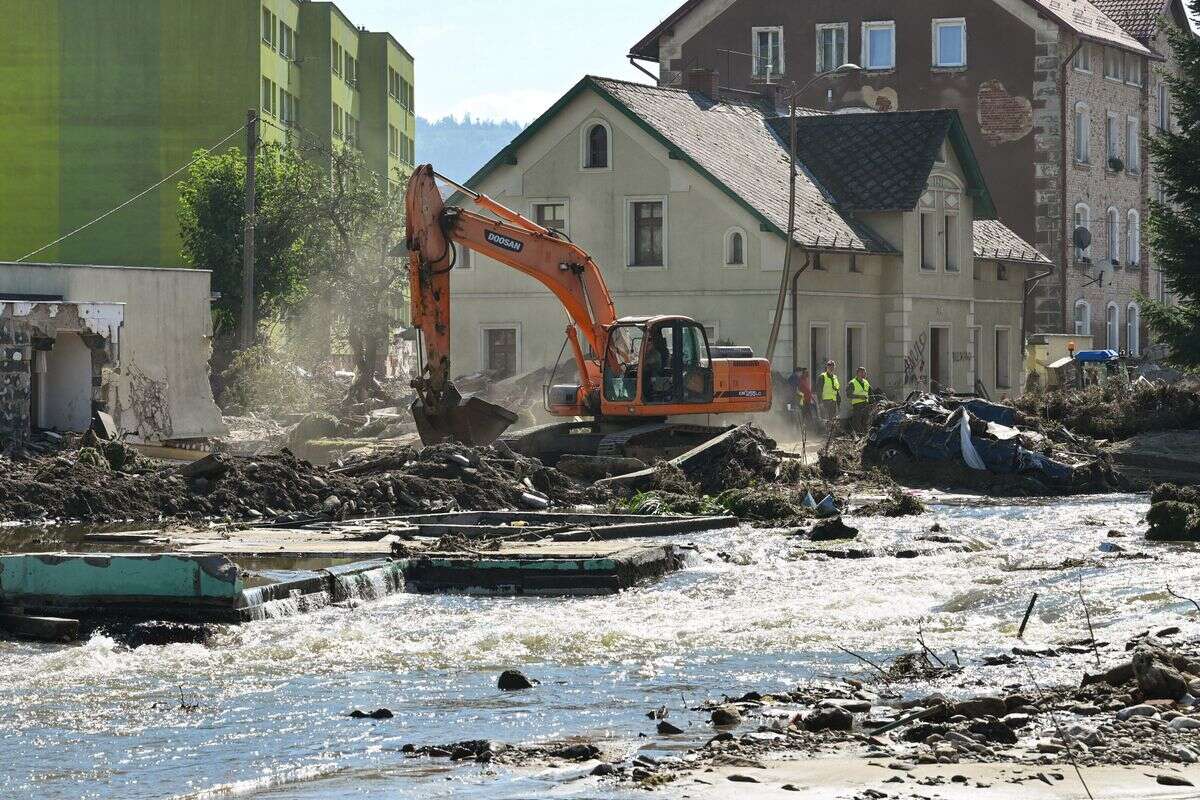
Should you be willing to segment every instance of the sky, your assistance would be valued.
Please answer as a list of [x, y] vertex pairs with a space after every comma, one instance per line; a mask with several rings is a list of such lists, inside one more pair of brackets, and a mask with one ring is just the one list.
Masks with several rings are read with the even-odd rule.
[[403, 0], [336, 0], [336, 4], [356, 25], [391, 33], [414, 56], [417, 114], [430, 119], [469, 114], [476, 119], [509, 119], [527, 123], [544, 111], [585, 74], [649, 82], [645, 76], [629, 64], [626, 55], [633, 45], [681, 4], [682, 0], [445, 0], [438, 2]]

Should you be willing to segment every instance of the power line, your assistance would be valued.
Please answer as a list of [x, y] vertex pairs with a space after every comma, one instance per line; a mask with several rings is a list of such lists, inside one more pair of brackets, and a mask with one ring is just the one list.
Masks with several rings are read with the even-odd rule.
[[[202, 155], [196, 155], [192, 159], [157, 182], [115, 207], [53, 241], [28, 253], [20, 258], [16, 259], [15, 263], [19, 263], [63, 241], [110, 216], [128, 206], [161, 186], [194, 164], [200, 159]], [[243, 125], [203, 152], [206, 154], [218, 149], [244, 130], [247, 126]]]

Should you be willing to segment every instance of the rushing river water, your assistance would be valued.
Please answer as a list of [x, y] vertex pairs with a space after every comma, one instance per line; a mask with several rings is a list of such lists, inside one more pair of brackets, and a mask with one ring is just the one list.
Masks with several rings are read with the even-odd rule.
[[[351, 610], [334, 609], [227, 629], [211, 644], [124, 649], [102, 635], [74, 647], [0, 641], [0, 798], [263, 798], [614, 797], [577, 767], [514, 772], [405, 757], [400, 746], [484, 738], [511, 743], [583, 737], [616, 752], [660, 746], [644, 713], [666, 703], [680, 726], [700, 720], [685, 708], [721, 694], [789, 687], [818, 675], [864, 670], [835, 644], [880, 660], [914, 649], [919, 625], [931, 648], [973, 664], [981, 654], [1007, 652], [1031, 592], [1042, 594], [1026, 640], [1056, 641], [1088, 635], [1078, 592], [1084, 591], [1099, 638], [1117, 641], [1155, 624], [1176, 622], [1190, 605], [1167, 596], [1165, 583], [1185, 594], [1200, 594], [1200, 564], [1187, 546], [1144, 543], [1145, 497], [1115, 495], [1016, 505], [938, 505], [921, 517], [863, 520], [859, 545], [906, 546], [938, 521], [947, 534], [977, 541], [972, 552], [942, 552], [919, 558], [824, 559], [795, 557], [796, 543], [779, 531], [747, 528], [679, 538], [699, 545], [685, 569], [653, 585], [607, 598], [523, 599], [398, 595]], [[543, 682], [535, 690], [504, 695], [494, 688], [498, 672], [514, 666]], [[1038, 682], [1079, 680], [1080, 657], [1046, 660]], [[970, 667], [993, 684], [1028, 682], [1020, 669]], [[379, 722], [347, 719], [350, 709], [388, 707], [396, 718]], [[1101, 552], [1108, 541], [1153, 558]], [[698, 726], [676, 746], [684, 748], [704, 738]], [[1065, 558], [1092, 563], [1061, 569], [1028, 569], [1062, 564]], [[180, 686], [187, 701], [200, 704], [196, 711], [180, 710]], [[1125, 532], [1125, 538], [1108, 539], [1110, 528]]]

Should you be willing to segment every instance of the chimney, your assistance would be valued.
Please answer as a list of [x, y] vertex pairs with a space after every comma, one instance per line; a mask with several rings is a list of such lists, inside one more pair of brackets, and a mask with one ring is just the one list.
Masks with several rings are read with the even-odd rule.
[[693, 67], [686, 71], [684, 77], [684, 87], [687, 91], [700, 93], [714, 100], [719, 98], [719, 73], [712, 69], [701, 67]]
[[776, 114], [786, 114], [789, 108], [783, 85], [778, 84], [766, 83], [759, 87], [760, 95], [768, 107], [775, 110]]

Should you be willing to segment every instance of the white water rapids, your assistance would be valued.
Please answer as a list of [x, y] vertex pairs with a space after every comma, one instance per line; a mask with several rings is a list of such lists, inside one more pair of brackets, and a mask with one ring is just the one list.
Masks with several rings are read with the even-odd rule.
[[[102, 635], [74, 647], [0, 641], [0, 798], [169, 797], [371, 798], [598, 796], [591, 778], [563, 782], [560, 772], [523, 776], [402, 756], [400, 745], [487, 738], [510, 744], [583, 735], [626, 750], [640, 745], [638, 732], [653, 733], [644, 711], [667, 703], [676, 722], [691, 720], [685, 707], [721, 694], [789, 687], [820, 674], [870, 675], [835, 644], [881, 661], [915, 648], [919, 625], [929, 646], [948, 659], [952, 650], [989, 686], [1025, 683], [1019, 667], [979, 668], [978, 656], [1007, 652], [1032, 591], [1042, 594], [1025, 640], [1032, 645], [1087, 636], [1079, 592], [1082, 588], [1100, 639], [1117, 642], [1151, 626], [1177, 623], [1192, 606], [1167, 595], [1166, 583], [1181, 593], [1200, 597], [1200, 565], [1191, 546], [1144, 543], [1146, 498], [1117, 495], [997, 506], [943, 505], [918, 518], [846, 520], [864, 531], [853, 547], [910, 548], [937, 521], [948, 536], [976, 541], [978, 549], [911, 558], [803, 559], [784, 531], [742, 528], [677, 538], [700, 547], [682, 572], [618, 596], [575, 599], [496, 598], [395, 595], [350, 609], [336, 607], [224, 629], [213, 644], [123, 649]], [[1087, 656], [1044, 660], [1037, 676], [1041, 684], [1077, 681]], [[497, 673], [513, 666], [542, 681], [535, 690], [504, 695], [494, 688]], [[347, 719], [350, 709], [391, 708], [396, 718], [378, 722]], [[1066, 558], [1084, 562], [1064, 569], [1022, 569], [1061, 565]], [[180, 710], [180, 688], [198, 711]], [[1130, 552], [1101, 552], [1102, 543], [1115, 543]]]

